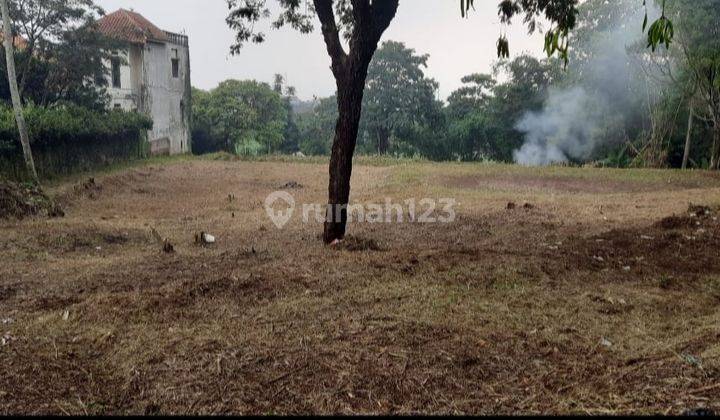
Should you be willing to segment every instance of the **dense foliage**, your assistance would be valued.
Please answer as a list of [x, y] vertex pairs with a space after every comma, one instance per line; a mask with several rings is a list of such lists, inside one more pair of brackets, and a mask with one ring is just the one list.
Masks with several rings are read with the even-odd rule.
[[[546, 90], [558, 71], [557, 67], [528, 56], [521, 56], [513, 60], [499, 63], [496, 69], [497, 75], [503, 74], [506, 81], [501, 83], [496, 80], [495, 75], [476, 74], [463, 78], [464, 86], [450, 96], [446, 105], [435, 99], [437, 82], [423, 75], [422, 68], [427, 57], [415, 55], [401, 43], [389, 42], [379, 49], [371, 68], [364, 104], [359, 145], [361, 153], [421, 157], [436, 160], [469, 160], [489, 159], [511, 161], [513, 150], [522, 144], [523, 135], [514, 128], [512, 121], [519, 119], [524, 112], [541, 107]], [[300, 115], [301, 149], [305, 154], [328, 154], [332, 142], [337, 114], [335, 97], [320, 99], [312, 112]], [[382, 68], [403, 69], [385, 73]], [[382, 64], [375, 68], [376, 59]]]
[[[25, 108], [25, 113], [31, 137], [31, 145], [38, 147], [51, 146], [58, 143], [83, 142], [99, 139], [107, 140], [133, 134], [138, 131], [152, 129], [152, 119], [140, 113], [115, 110], [107, 112], [98, 112], [80, 106], [70, 105], [51, 108], [45, 108], [31, 105]], [[17, 130], [15, 126], [12, 111], [9, 107], [0, 107], [0, 140], [14, 144], [17, 137]]]
[[[9, 2], [10, 12], [13, 25], [13, 32], [23, 39], [22, 45], [15, 52], [19, 90], [23, 101], [43, 106], [51, 106], [60, 102], [72, 103], [100, 110], [105, 107], [107, 100], [104, 89], [107, 85], [107, 70], [102, 61], [109, 59], [112, 50], [118, 47], [118, 43], [102, 36], [95, 28], [95, 20], [105, 12], [90, 0], [18, 0]], [[0, 98], [8, 102], [10, 97], [7, 78], [0, 78]], [[0, 71], [6, 75], [4, 49], [0, 54]]]
[[[47, 108], [31, 105], [25, 108], [25, 115], [30, 133], [31, 143], [41, 175], [48, 176], [86, 169], [114, 162], [141, 157], [147, 155], [146, 132], [152, 128], [152, 121], [142, 114], [119, 111], [97, 111], [75, 105], [70, 105]], [[17, 129], [11, 107], [4, 106], [0, 108], [0, 158], [3, 174], [15, 177], [22, 174], [22, 168]]]
[[[712, 169], [720, 169], [720, 5], [717, 0], [673, 0], [668, 2], [669, 12], [678, 25], [678, 48], [672, 49], [668, 54], [668, 78], [674, 94], [686, 102], [685, 111], [693, 115], [689, 119], [695, 118], [701, 121], [701, 130], [710, 129], [710, 145], [693, 143], [692, 150], [697, 150], [697, 146], [701, 147], [700, 151]], [[696, 159], [702, 158], [695, 153]], [[689, 128], [693, 129], [692, 122]]]
[[288, 125], [287, 104], [281, 95], [265, 83], [250, 81], [226, 80], [214, 89], [208, 92], [195, 89], [193, 93], [193, 153], [204, 153], [221, 150], [242, 155], [254, 155], [279, 151], [283, 143]]
[[[379, 48], [369, 66], [363, 103], [363, 112], [359, 130], [365, 135], [360, 139], [361, 151], [385, 154], [392, 150], [399, 151], [403, 149], [401, 135], [413, 131], [415, 127], [433, 124], [440, 116], [441, 105], [435, 98], [438, 85], [436, 81], [425, 76], [424, 70], [427, 66], [428, 55], [417, 55], [414, 50], [408, 48], [401, 42], [387, 41]], [[391, 140], [400, 141], [399, 145]]]
[[337, 104], [337, 98], [334, 96], [331, 97], [319, 99], [312, 108], [310, 112], [302, 113], [298, 115], [298, 125], [300, 133], [300, 151], [304, 154], [309, 156], [318, 155], [329, 155], [338, 115]]
[[[596, 165], [681, 167], [688, 139], [687, 166], [708, 167], [720, 160], [720, 139], [714, 118], [720, 118], [719, 38], [720, 12], [715, 0], [695, 2], [693, 8], [684, 0], [667, 1], [666, 11], [681, 32], [668, 49], [664, 46], [652, 52], [637, 25], [646, 12], [655, 20], [664, 10], [649, 3], [647, 10], [635, 0], [589, 0], [578, 7], [577, 29], [569, 35], [569, 66], [565, 67], [562, 60], [522, 56], [498, 62], [492, 74], [470, 74], [462, 79], [463, 85], [442, 103], [436, 100], [436, 82], [423, 74], [427, 56], [419, 55], [399, 42], [386, 42], [376, 53], [368, 72], [358, 144], [360, 153], [387, 153], [399, 156], [416, 156], [434, 160], [489, 160], [535, 164], [592, 162]], [[336, 97], [316, 100], [314, 110], [298, 116], [301, 135], [301, 150], [306, 154], [329, 154], [337, 116]]]
[[293, 109], [293, 102], [296, 98], [296, 91], [294, 87], [287, 84], [285, 78], [280, 74], [275, 74], [273, 89], [278, 95], [282, 96], [286, 115], [286, 119], [285, 128], [283, 134], [283, 140], [279, 148], [279, 152], [286, 154], [292, 154], [299, 152], [300, 137], [300, 133]]

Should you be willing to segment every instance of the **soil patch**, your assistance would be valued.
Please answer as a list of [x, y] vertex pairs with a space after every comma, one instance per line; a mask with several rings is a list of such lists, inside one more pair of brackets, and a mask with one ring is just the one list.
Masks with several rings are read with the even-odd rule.
[[21, 219], [30, 216], [64, 217], [64, 211], [48, 196], [44, 192], [40, 187], [29, 184], [21, 184], [3, 181], [0, 184], [0, 219], [14, 218]]
[[685, 215], [675, 215], [664, 218], [648, 227], [644, 228], [613, 229], [605, 233], [585, 239], [573, 239], [567, 246], [570, 266], [581, 267], [594, 270], [614, 269], [630, 276], [639, 274], [692, 275], [699, 275], [720, 273], [720, 259], [717, 254], [720, 247], [720, 223], [711, 211], [699, 213], [695, 207], [691, 207]]

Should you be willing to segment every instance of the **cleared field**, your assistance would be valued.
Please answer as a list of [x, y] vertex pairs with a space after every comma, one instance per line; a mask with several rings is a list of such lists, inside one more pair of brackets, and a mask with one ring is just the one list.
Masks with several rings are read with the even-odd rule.
[[[361, 161], [354, 171], [353, 200], [357, 202], [452, 197], [459, 202], [457, 220], [451, 224], [353, 224], [346, 245], [334, 249], [320, 242], [321, 225], [294, 218], [282, 231], [275, 228], [262, 207], [266, 196], [292, 180], [303, 186], [289, 191], [299, 203], [324, 203], [327, 186], [326, 166], [321, 163], [188, 160], [132, 168], [97, 177], [94, 183], [65, 182], [51, 188], [67, 210], [66, 218], [0, 222], [0, 413], [94, 413], [477, 413], [677, 413], [700, 408], [720, 409], [720, 212], [720, 175], [704, 172], [632, 171], [568, 168], [531, 169], [508, 166], [416, 163], [376, 164]], [[194, 236], [202, 230], [218, 237], [215, 246], [196, 246]], [[175, 253], [164, 253], [150, 230], [154, 229], [174, 245]], [[712, 206], [712, 214], [697, 208], [689, 215], [689, 204]]]

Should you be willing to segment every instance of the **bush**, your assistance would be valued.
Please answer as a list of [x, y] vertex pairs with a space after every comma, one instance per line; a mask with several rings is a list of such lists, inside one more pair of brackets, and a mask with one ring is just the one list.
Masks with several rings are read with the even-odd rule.
[[[43, 108], [30, 105], [24, 109], [33, 153], [40, 176], [47, 177], [79, 171], [93, 169], [110, 164], [146, 156], [148, 151], [146, 132], [152, 128], [152, 119], [140, 113], [119, 111], [101, 112], [73, 105], [50, 108]], [[6, 106], [0, 106], [0, 171], [6, 176], [17, 179], [24, 177], [24, 166], [18, 133], [12, 109]]]

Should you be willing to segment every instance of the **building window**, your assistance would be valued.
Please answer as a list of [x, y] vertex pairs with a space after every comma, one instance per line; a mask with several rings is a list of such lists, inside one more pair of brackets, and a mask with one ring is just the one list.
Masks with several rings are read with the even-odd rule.
[[119, 57], [112, 57], [111, 62], [112, 84], [113, 88], [121, 88], [121, 70], [120, 72], [121, 65]]
[[172, 55], [171, 59], [172, 69], [172, 77], [175, 78], [179, 78], [179, 61], [178, 50], [176, 49], [172, 49]]
[[122, 109], [122, 105], [118, 103], [114, 104], [114, 109], [116, 110], [120, 110]]
[[172, 59], [172, 74], [173, 78], [179, 78], [179, 60], [177, 59]]

